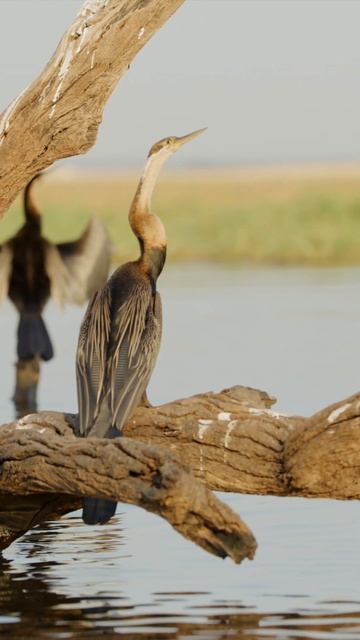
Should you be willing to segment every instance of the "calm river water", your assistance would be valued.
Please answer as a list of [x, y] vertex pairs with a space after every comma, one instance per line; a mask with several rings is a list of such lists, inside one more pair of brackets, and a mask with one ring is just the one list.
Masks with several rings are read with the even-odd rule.
[[[105, 527], [85, 527], [77, 513], [31, 532], [5, 551], [0, 565], [0, 635], [11, 638], [101, 638], [196, 638], [204, 640], [269, 638], [273, 639], [354, 640], [360, 639], [360, 509], [358, 503], [221, 494], [223, 499], [242, 515], [257, 537], [259, 547], [255, 559], [238, 566], [211, 556], [184, 539], [159, 518], [131, 506], [119, 505], [117, 516]], [[154, 404], [202, 391], [243, 384], [265, 389], [279, 399], [277, 407], [280, 411], [307, 415], [360, 389], [360, 269], [266, 269], [226, 269], [203, 265], [168, 268], [160, 282], [164, 308], [164, 332], [162, 349], [148, 396]], [[57, 353], [55, 360], [44, 366], [38, 407], [76, 411], [74, 356], [78, 327], [83, 311], [73, 307], [61, 312], [49, 304], [46, 315]], [[0, 423], [11, 419], [14, 351], [14, 310], [6, 303], [0, 314], [1, 376]]]

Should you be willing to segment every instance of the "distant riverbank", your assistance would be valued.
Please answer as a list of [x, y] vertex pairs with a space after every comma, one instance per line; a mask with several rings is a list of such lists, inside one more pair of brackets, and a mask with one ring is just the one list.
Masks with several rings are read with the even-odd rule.
[[[280, 167], [198, 169], [162, 174], [153, 198], [153, 209], [163, 219], [168, 235], [169, 257], [170, 261], [212, 261], [267, 265], [360, 265], [360, 164], [349, 164], [340, 165], [291, 165]], [[91, 213], [100, 216], [108, 226], [114, 245], [114, 261], [135, 257], [137, 249], [127, 222], [127, 214], [139, 174], [135, 172], [95, 171], [87, 172], [55, 170], [34, 186], [34, 199], [44, 216], [44, 233], [54, 241], [70, 240], [79, 233]], [[0, 235], [1, 241], [13, 233], [20, 224], [22, 204], [19, 198], [0, 223]]]

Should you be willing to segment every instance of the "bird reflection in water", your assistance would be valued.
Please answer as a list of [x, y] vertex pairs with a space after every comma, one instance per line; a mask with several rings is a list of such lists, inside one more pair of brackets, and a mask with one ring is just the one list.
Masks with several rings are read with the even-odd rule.
[[16, 234], [0, 246], [0, 303], [8, 296], [19, 313], [19, 321], [17, 331], [17, 348], [16, 381], [14, 400], [18, 417], [32, 411], [36, 411], [36, 392], [40, 374], [40, 363], [51, 359], [54, 354], [53, 346], [46, 326], [41, 314], [51, 296], [61, 305], [68, 303], [84, 304], [95, 291], [104, 284], [108, 275], [110, 264], [110, 239], [102, 223], [95, 218], [91, 219], [81, 236], [75, 241], [56, 244], [52, 243], [42, 235], [42, 216], [32, 197], [33, 184], [40, 176], [36, 175], [29, 183], [24, 191], [24, 204], [25, 222]]

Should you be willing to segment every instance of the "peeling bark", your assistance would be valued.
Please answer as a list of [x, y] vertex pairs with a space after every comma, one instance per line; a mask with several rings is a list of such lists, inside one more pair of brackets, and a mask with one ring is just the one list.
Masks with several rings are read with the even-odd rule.
[[[124, 437], [110, 441], [78, 438], [77, 417], [54, 412], [43, 412], [27, 416], [0, 429], [1, 472], [0, 477], [0, 548], [5, 547], [14, 539], [36, 524], [61, 515], [78, 507], [80, 496], [102, 496], [136, 504], [164, 517], [182, 534], [216, 555], [229, 555], [236, 561], [253, 555], [256, 543], [250, 531], [242, 521], [210, 493], [209, 489], [254, 494], [319, 498], [360, 499], [360, 393], [324, 409], [309, 418], [285, 416], [270, 409], [275, 400], [264, 392], [237, 386], [218, 393], [206, 393], [156, 407], [139, 407], [124, 430]], [[202, 487], [193, 476], [204, 482]]]
[[86, 0], [81, 10], [61, 40], [53, 56], [39, 77], [12, 102], [0, 117], [0, 216], [6, 210], [17, 194], [35, 174], [49, 166], [58, 159], [84, 153], [94, 145], [106, 102], [117, 83], [141, 48], [182, 4], [185, 0]]

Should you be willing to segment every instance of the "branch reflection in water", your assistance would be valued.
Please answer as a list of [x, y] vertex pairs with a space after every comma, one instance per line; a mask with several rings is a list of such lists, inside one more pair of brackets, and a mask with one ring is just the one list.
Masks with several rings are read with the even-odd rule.
[[[227, 638], [247, 640], [258, 638], [290, 638], [358, 640], [360, 632], [360, 602], [319, 602], [317, 610], [306, 608], [307, 596], [296, 594], [285, 596], [299, 602], [299, 606], [287, 612], [263, 612], [236, 599], [220, 599], [205, 591], [153, 591], [151, 602], [135, 603], [127, 592], [121, 573], [123, 561], [127, 558], [125, 536], [119, 516], [105, 527], [84, 528], [80, 518], [75, 514], [57, 523], [50, 523], [34, 530], [16, 544], [16, 560], [0, 560], [0, 634], [5, 637], [62, 638], [70, 635], [74, 638], [99, 637], [100, 632], [111, 638], [117, 637], [174, 640], [194, 637], [214, 640]], [[91, 574], [96, 576], [96, 580], [88, 580]], [[61, 572], [66, 566], [66, 578]]]

